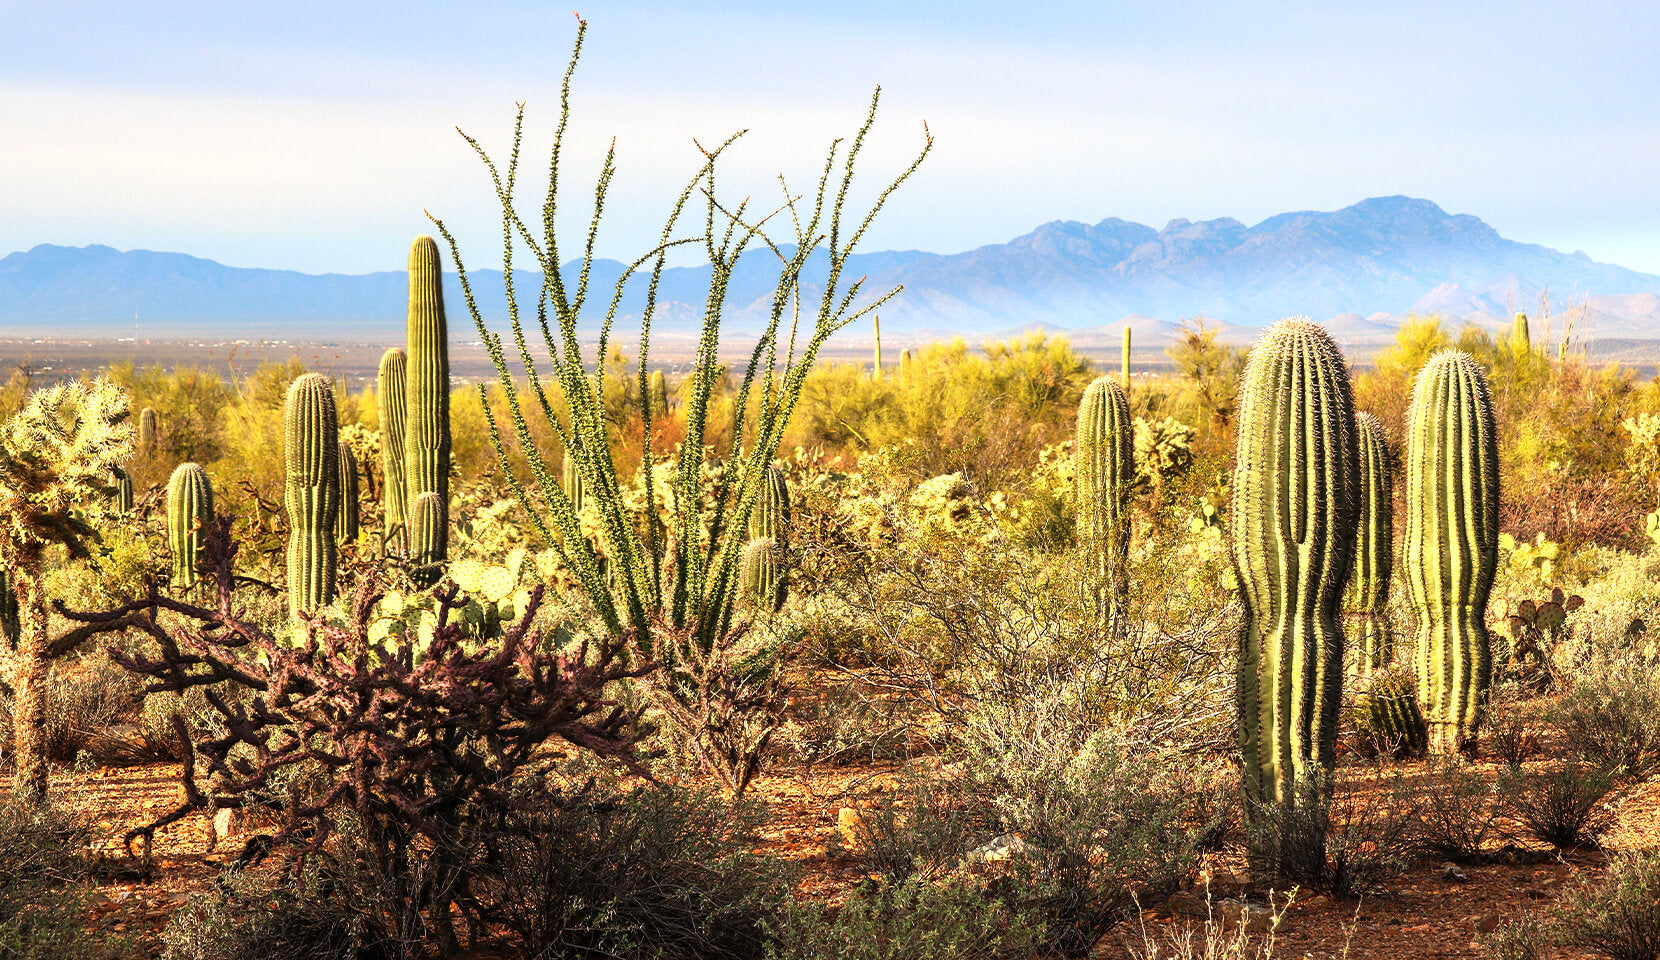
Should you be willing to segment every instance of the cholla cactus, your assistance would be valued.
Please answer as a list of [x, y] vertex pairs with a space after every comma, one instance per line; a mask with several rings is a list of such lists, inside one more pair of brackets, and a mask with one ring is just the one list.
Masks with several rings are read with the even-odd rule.
[[98, 536], [84, 511], [108, 496], [107, 472], [132, 454], [133, 439], [127, 395], [106, 379], [64, 383], [31, 395], [22, 410], [0, 426], [0, 570], [5, 570], [7, 598], [0, 598], [0, 608], [16, 609], [17, 637], [14, 649], [0, 649], [0, 660], [7, 660], [14, 697], [16, 796], [44, 797], [47, 789], [45, 687], [51, 657], [63, 652], [50, 641], [44, 582], [46, 548], [61, 543], [74, 556], [87, 556], [89, 543]]

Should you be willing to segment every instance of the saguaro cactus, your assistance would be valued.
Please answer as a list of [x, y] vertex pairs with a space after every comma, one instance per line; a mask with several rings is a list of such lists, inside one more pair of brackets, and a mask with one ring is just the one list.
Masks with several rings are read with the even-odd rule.
[[290, 526], [287, 560], [291, 614], [296, 620], [330, 603], [334, 599], [337, 557], [335, 537], [340, 497], [340, 473], [336, 407], [332, 386], [327, 376], [308, 374], [295, 379], [288, 392], [285, 410], [285, 500]]
[[1125, 393], [1110, 377], [1100, 377], [1087, 386], [1080, 405], [1074, 454], [1078, 541], [1099, 581], [1099, 595], [1104, 615], [1121, 615], [1127, 587], [1127, 561], [1130, 538], [1129, 517], [1129, 489], [1135, 474], [1134, 453], [1134, 427]]
[[880, 334], [880, 315], [873, 315], [874, 335], [873, 379], [882, 380], [882, 356]]
[[1254, 802], [1295, 803], [1302, 785], [1323, 783], [1334, 764], [1343, 672], [1342, 596], [1353, 564], [1353, 545], [1360, 513], [1358, 451], [1351, 388], [1341, 352], [1323, 329], [1305, 318], [1288, 318], [1272, 326], [1251, 352], [1241, 389], [1237, 459], [1232, 481], [1231, 551], [1245, 609], [1239, 644], [1237, 691], [1245, 793]]
[[1130, 390], [1132, 330], [1130, 326], [1125, 325], [1122, 332], [1121, 357], [1121, 367], [1120, 384], [1124, 392], [1128, 394]]
[[1531, 348], [1531, 342], [1528, 318], [1524, 311], [1514, 313], [1511, 341], [1513, 351], [1518, 355], [1527, 353]]
[[651, 406], [651, 414], [654, 419], [663, 418], [667, 416], [669, 412], [668, 392], [665, 377], [661, 370], [652, 370], [648, 379], [648, 401]]
[[198, 463], [185, 463], [176, 468], [169, 479], [167, 498], [167, 512], [169, 543], [172, 554], [172, 584], [175, 591], [182, 592], [194, 586], [197, 579], [196, 567], [207, 529], [214, 517], [212, 487], [204, 468]]
[[409, 259], [406, 461], [406, 481], [410, 500], [429, 492], [437, 495], [441, 523], [429, 524], [423, 544], [414, 547], [418, 562], [425, 564], [441, 563], [447, 555], [447, 519], [451, 441], [449, 418], [449, 369], [447, 351], [447, 330], [442, 294], [438, 246], [430, 236], [419, 236], [411, 247]]
[[157, 411], [150, 407], [145, 407], [140, 411], [137, 441], [138, 455], [145, 457], [151, 457], [156, 454], [159, 440], [159, 423]]
[[902, 348], [899, 355], [899, 375], [901, 379], [907, 378], [911, 372], [914, 361], [914, 356], [910, 348]]
[[762, 479], [760, 493], [751, 511], [749, 522], [749, 535], [750, 539], [772, 538], [782, 545], [788, 542], [788, 528], [790, 516], [790, 501], [787, 482], [784, 473], [773, 463], [768, 466]]
[[1445, 349], [1432, 357], [1417, 377], [1412, 401], [1405, 476], [1407, 516], [1403, 554], [1409, 593], [1419, 621], [1416, 673], [1419, 699], [1429, 724], [1431, 747], [1438, 752], [1474, 749], [1493, 667], [1485, 614], [1497, 566], [1499, 501], [1499, 479], [1495, 424], [1487, 382], [1477, 361], [1463, 352]]
[[763, 537], [749, 541], [741, 557], [739, 571], [739, 593], [744, 601], [757, 609], [773, 612], [780, 610], [787, 599], [787, 586], [781, 554], [783, 549], [779, 542], [770, 537]]
[[20, 605], [16, 590], [13, 586], [10, 571], [0, 563], [0, 641], [13, 648], [17, 646], [21, 633]]
[[[409, 521], [412, 558], [416, 564], [428, 566], [441, 562], [444, 543], [447, 537], [447, 522], [446, 513], [436, 493], [429, 491], [417, 495], [411, 502]], [[434, 579], [430, 572], [424, 575], [422, 579]]]
[[1390, 626], [1385, 615], [1392, 568], [1392, 489], [1389, 451], [1383, 425], [1376, 417], [1368, 413], [1360, 413], [1355, 416], [1358, 433], [1361, 491], [1361, 513], [1357, 531], [1355, 563], [1345, 602], [1350, 628], [1347, 638], [1351, 649], [1350, 664], [1357, 676], [1366, 676], [1389, 663], [1393, 656]]
[[383, 487], [384, 521], [389, 550], [397, 553], [408, 549], [407, 507], [409, 498], [406, 480], [405, 445], [407, 410], [406, 386], [407, 370], [406, 353], [398, 347], [386, 351], [380, 361], [377, 383], [377, 399], [382, 440], [381, 459], [384, 481]]
[[129, 474], [120, 467], [111, 467], [111, 481], [114, 491], [111, 500], [111, 507], [116, 513], [127, 514], [133, 511], [135, 504], [134, 490], [132, 480]]
[[338, 542], [342, 545], [356, 541], [359, 533], [359, 483], [357, 463], [354, 453], [346, 442], [340, 441], [338, 445], [339, 499], [335, 531]]
[[586, 503], [585, 489], [580, 472], [574, 457], [567, 451], [563, 459], [561, 478], [561, 487], [566, 496], [570, 500], [574, 512], [580, 515]]

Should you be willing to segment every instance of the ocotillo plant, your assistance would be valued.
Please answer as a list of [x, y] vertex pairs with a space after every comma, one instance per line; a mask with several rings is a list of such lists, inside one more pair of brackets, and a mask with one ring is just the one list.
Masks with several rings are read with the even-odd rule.
[[129, 514], [134, 510], [135, 502], [133, 485], [130, 475], [120, 467], [112, 467], [110, 472], [114, 492], [111, 499], [111, 507], [117, 514]]
[[744, 602], [758, 610], [775, 613], [782, 608], [787, 598], [787, 586], [781, 554], [783, 549], [777, 541], [769, 536], [752, 540], [745, 547], [740, 563], [739, 578], [740, 582], [739, 593]]
[[1484, 619], [1497, 567], [1499, 500], [1499, 472], [1494, 417], [1487, 383], [1479, 364], [1465, 352], [1446, 350], [1433, 356], [1417, 376], [1412, 400], [1405, 475], [1407, 516], [1404, 545], [1404, 562], [1410, 598], [1419, 619], [1416, 676], [1420, 701], [1430, 728], [1431, 747], [1438, 752], [1474, 749], [1492, 669], [1490, 639]]
[[335, 595], [337, 554], [335, 538], [340, 496], [339, 442], [335, 399], [330, 379], [318, 374], [307, 374], [295, 380], [288, 391], [284, 416], [285, 440], [285, 501], [290, 527], [287, 560], [290, 612], [296, 621], [330, 603]]
[[137, 451], [140, 456], [147, 457], [153, 457], [157, 451], [159, 440], [159, 426], [158, 413], [152, 408], [146, 407], [140, 412], [137, 442]]
[[338, 443], [339, 501], [335, 530], [338, 543], [342, 545], [353, 542], [357, 539], [359, 531], [359, 482], [356, 458], [349, 445], [342, 440]]
[[1393, 521], [1390, 453], [1382, 422], [1368, 412], [1356, 414], [1361, 474], [1361, 512], [1356, 541], [1355, 561], [1345, 604], [1350, 627], [1347, 639], [1352, 652], [1348, 660], [1357, 675], [1366, 676], [1389, 663], [1393, 657], [1390, 626], [1387, 620], [1386, 611], [1393, 559], [1392, 526]]
[[406, 483], [410, 500], [426, 492], [436, 493], [442, 522], [428, 527], [426, 541], [414, 550], [416, 562], [424, 566], [441, 563], [447, 555], [447, 520], [451, 442], [449, 418], [449, 368], [447, 350], [447, 329], [442, 293], [439, 251], [433, 238], [422, 235], [413, 242], [409, 257], [409, 269], [406, 452]]
[[1327, 784], [1333, 767], [1343, 678], [1342, 599], [1353, 561], [1353, 545], [1360, 514], [1358, 448], [1350, 383], [1341, 352], [1323, 329], [1305, 318], [1289, 318], [1276, 323], [1252, 349], [1242, 383], [1236, 465], [1232, 480], [1231, 552], [1245, 610], [1239, 644], [1237, 686], [1245, 795], [1253, 802], [1294, 803], [1312, 785]]
[[1128, 550], [1130, 541], [1129, 492], [1135, 474], [1134, 451], [1134, 426], [1125, 392], [1109, 377], [1099, 377], [1087, 386], [1080, 404], [1074, 453], [1075, 498], [1077, 506], [1077, 538], [1097, 581], [1096, 595], [1101, 614], [1117, 624], [1122, 616], [1127, 587]]
[[1130, 390], [1132, 330], [1127, 324], [1122, 330], [1121, 359], [1121, 368], [1120, 385], [1127, 396]]
[[407, 364], [405, 352], [398, 347], [386, 351], [380, 361], [377, 383], [377, 399], [382, 440], [381, 451], [385, 532], [388, 550], [399, 554], [408, 550], [408, 531], [407, 512], [409, 497], [406, 480], [405, 443], [407, 412], [406, 386]]
[[197, 579], [196, 569], [206, 531], [214, 520], [213, 496], [211, 484], [204, 468], [196, 463], [185, 463], [176, 468], [170, 478], [167, 491], [167, 513], [169, 540], [172, 556], [172, 587], [178, 593], [194, 587]]

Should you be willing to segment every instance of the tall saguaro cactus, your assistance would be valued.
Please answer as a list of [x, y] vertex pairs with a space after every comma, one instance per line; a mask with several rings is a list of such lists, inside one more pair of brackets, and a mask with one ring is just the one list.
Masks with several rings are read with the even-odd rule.
[[1350, 663], [1357, 675], [1366, 676], [1389, 663], [1393, 656], [1390, 627], [1385, 615], [1393, 560], [1392, 528], [1393, 524], [1390, 454], [1383, 425], [1376, 416], [1359, 412], [1356, 416], [1361, 474], [1361, 510], [1356, 542], [1356, 556], [1345, 605], [1351, 627], [1348, 638], [1351, 648]]
[[134, 510], [135, 506], [134, 488], [131, 476], [119, 466], [111, 467], [110, 476], [113, 492], [110, 503], [112, 509], [118, 514], [129, 514]]
[[385, 531], [389, 550], [397, 553], [408, 549], [408, 489], [406, 481], [406, 443], [407, 400], [406, 395], [407, 361], [405, 352], [399, 348], [391, 348], [384, 353], [379, 365], [377, 384], [377, 399], [382, 440], [381, 451]]
[[787, 481], [783, 472], [775, 463], [767, 467], [761, 482], [760, 490], [749, 518], [749, 535], [751, 539], [771, 538], [781, 545], [788, 543], [788, 529], [790, 518], [790, 502]]
[[213, 494], [211, 484], [204, 468], [198, 463], [183, 463], [170, 476], [167, 492], [167, 513], [169, 545], [172, 553], [172, 586], [175, 591], [183, 591], [194, 586], [197, 579], [196, 567], [207, 529], [214, 519]]
[[13, 648], [17, 646], [21, 633], [21, 611], [17, 592], [12, 582], [12, 575], [3, 563], [0, 563], [0, 641]]
[[653, 419], [667, 417], [669, 410], [668, 393], [665, 376], [661, 370], [654, 370], [649, 374], [647, 397]]
[[1129, 489], [1134, 477], [1134, 427], [1125, 393], [1110, 377], [1099, 377], [1087, 386], [1080, 404], [1074, 453], [1078, 540], [1099, 582], [1099, 595], [1104, 612], [1114, 616], [1121, 614], [1126, 589], [1129, 539]]
[[346, 442], [340, 441], [338, 445], [339, 499], [335, 530], [338, 542], [342, 545], [353, 542], [359, 537], [359, 483], [357, 463], [354, 453]]
[[409, 256], [406, 463], [407, 494], [411, 502], [425, 492], [437, 495], [440, 522], [428, 525], [421, 544], [412, 544], [415, 562], [424, 565], [440, 564], [447, 556], [447, 520], [451, 440], [449, 418], [449, 368], [447, 350], [447, 331], [441, 284], [441, 267], [437, 245], [429, 235], [415, 238]]
[[[435, 492], [427, 491], [412, 498], [409, 510], [409, 525], [412, 558], [419, 564], [431, 565], [439, 561], [423, 559], [441, 555], [447, 534], [447, 513]], [[425, 579], [435, 579], [430, 569], [417, 575]]]
[[140, 411], [137, 441], [137, 451], [140, 456], [148, 458], [156, 454], [159, 441], [159, 425], [157, 411], [150, 407], [145, 407]]
[[873, 315], [874, 337], [873, 379], [881, 380], [883, 376], [882, 365], [882, 355], [880, 333], [880, 314]]
[[1125, 325], [1122, 332], [1120, 385], [1127, 395], [1130, 390], [1132, 331], [1130, 325]]
[[1241, 389], [1237, 459], [1232, 481], [1231, 551], [1244, 605], [1238, 662], [1239, 733], [1245, 793], [1254, 802], [1295, 803], [1304, 785], [1322, 783], [1333, 766], [1343, 678], [1342, 599], [1353, 562], [1353, 544], [1360, 513], [1358, 448], [1350, 383], [1341, 352], [1324, 330], [1306, 318], [1288, 318], [1273, 325], [1251, 352]]
[[295, 379], [288, 392], [284, 415], [286, 480], [285, 501], [290, 527], [287, 560], [291, 615], [297, 620], [334, 600], [337, 557], [335, 536], [340, 497], [339, 445], [335, 399], [330, 379], [318, 374], [308, 374]]
[[1518, 355], [1524, 354], [1531, 350], [1531, 341], [1528, 318], [1524, 311], [1514, 313], [1511, 341], [1512, 349]]
[[1487, 382], [1479, 364], [1465, 352], [1445, 350], [1433, 355], [1417, 377], [1411, 407], [1406, 471], [1406, 521], [1404, 559], [1410, 598], [1419, 618], [1416, 676], [1419, 696], [1430, 730], [1431, 748], [1439, 752], [1474, 749], [1493, 668], [1485, 615], [1497, 567], [1499, 500], [1499, 474], [1495, 423]]

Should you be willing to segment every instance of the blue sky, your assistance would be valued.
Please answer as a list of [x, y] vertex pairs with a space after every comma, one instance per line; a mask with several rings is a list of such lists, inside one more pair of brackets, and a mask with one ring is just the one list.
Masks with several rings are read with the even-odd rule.
[[[581, 3], [590, 36], [577, 77], [566, 183], [573, 201], [587, 192], [605, 144], [617, 137], [619, 171], [599, 252], [629, 258], [654, 237], [667, 204], [698, 159], [691, 142], [749, 128], [723, 179], [737, 195], [775, 196], [779, 171], [805, 187], [831, 138], [856, 128], [875, 84], [884, 86], [882, 118], [864, 167], [871, 181], [905, 163], [929, 123], [937, 151], [894, 202], [864, 249], [916, 248], [948, 253], [1009, 239], [1046, 220], [1122, 217], [1159, 227], [1172, 218], [1235, 217], [1249, 223], [1288, 209], [1334, 209], [1370, 196], [1405, 193], [1484, 218], [1505, 235], [1660, 274], [1660, 4], [1631, 2], [1529, 3], [1117, 3], [855, 2], [830, 3]], [[422, 209], [446, 217], [480, 266], [495, 259], [499, 231], [487, 178], [453, 127], [505, 147], [516, 101], [528, 101], [527, 174], [540, 175], [575, 23], [567, 5], [544, 3], [382, 3], [0, 2], [0, 254], [46, 242], [184, 251], [235, 265], [353, 273], [400, 268], [410, 236], [429, 230]]]

